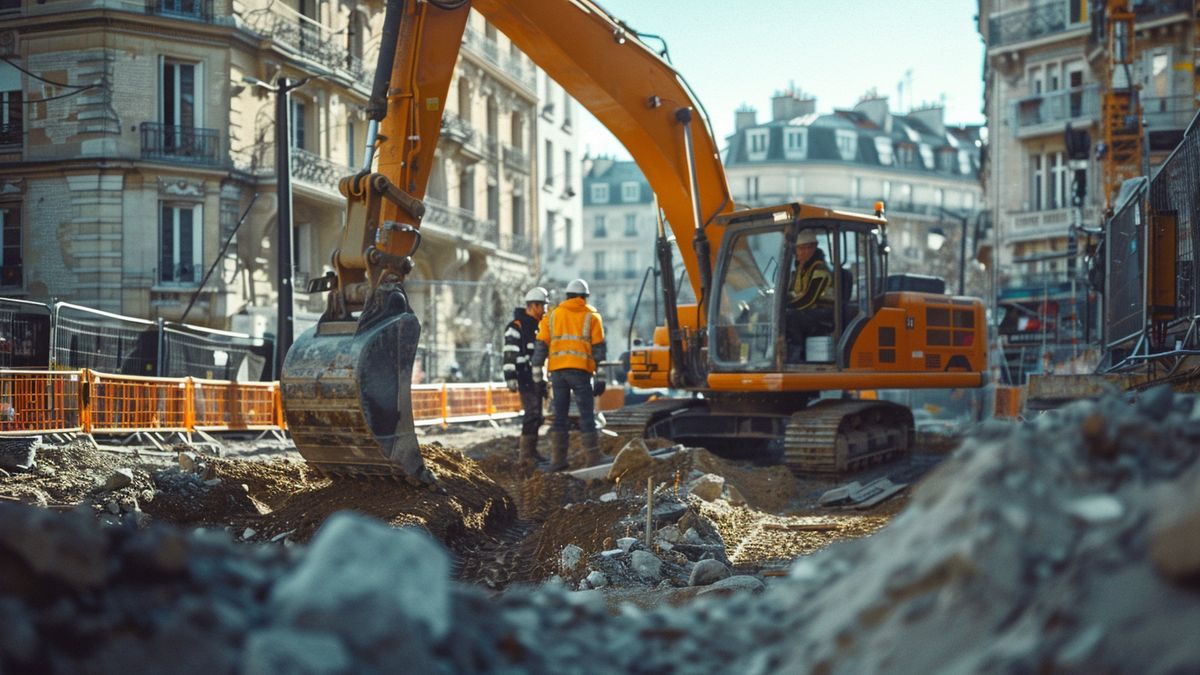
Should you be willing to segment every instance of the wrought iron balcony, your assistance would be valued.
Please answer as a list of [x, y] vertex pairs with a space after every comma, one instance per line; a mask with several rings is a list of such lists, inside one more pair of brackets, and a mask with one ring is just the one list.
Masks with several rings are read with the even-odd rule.
[[1162, 17], [1180, 13], [1191, 13], [1193, 6], [1193, 0], [1156, 0], [1152, 2], [1133, 2], [1132, 10], [1136, 16], [1136, 21], [1148, 21]]
[[1052, 124], [1055, 132], [1061, 133], [1064, 122], [1072, 120], [1084, 120], [1093, 121], [1099, 118], [1099, 93], [1097, 84], [1046, 93], [1019, 100], [1016, 105], [1017, 132], [1021, 133], [1043, 125]]
[[456, 235], [468, 240], [481, 238], [483, 231], [483, 222], [475, 216], [473, 212], [457, 207], [451, 206], [439, 199], [428, 196], [425, 201], [426, 207], [426, 213], [422, 222], [422, 227], [431, 227], [450, 235]]
[[[1007, 239], [1018, 239], [1025, 240], [1048, 237], [1065, 236], [1072, 222], [1073, 214], [1073, 208], [1057, 208], [1044, 210], [1023, 212], [1011, 214], [1010, 228], [1006, 235]], [[1096, 222], [1098, 215], [1094, 206], [1088, 206], [1083, 209], [1081, 218], [1083, 223]]]
[[20, 122], [13, 124], [0, 124], [0, 146], [19, 145], [22, 143], [23, 131], [23, 126]]
[[530, 239], [522, 235], [509, 233], [500, 233], [499, 245], [502, 250], [515, 254], [527, 257], [532, 254], [532, 243]]
[[195, 128], [148, 122], [143, 122], [140, 126], [142, 155], [144, 159], [162, 160], [212, 166], [222, 165], [221, 147], [218, 131], [214, 129]]
[[290, 151], [290, 161], [292, 176], [295, 180], [311, 184], [334, 192], [338, 192], [338, 183], [344, 177], [355, 172], [349, 167], [332, 161], [305, 150], [293, 147]]
[[212, 0], [147, 0], [147, 12], [162, 16], [206, 22], [211, 22], [213, 18]]
[[530, 161], [527, 155], [521, 150], [513, 146], [505, 145], [503, 148], [503, 160], [506, 166], [512, 170], [528, 174], [530, 171]]
[[476, 31], [469, 29], [464, 32], [464, 42], [467, 47], [507, 74], [518, 83], [530, 91], [534, 91], [536, 87], [536, 76], [534, 70], [513, 53], [503, 53], [497, 43]]
[[[248, 26], [259, 34], [267, 37], [297, 53], [299, 57], [310, 59], [329, 68], [355, 82], [368, 88], [374, 72], [366, 68], [361, 59], [355, 56], [345, 47], [345, 36], [281, 3], [272, 2], [265, 7], [246, 12], [245, 19]], [[152, 1], [183, 2], [188, 0], [150, 0]]]
[[1078, 17], [1072, 17], [1070, 3], [1062, 0], [1045, 3], [991, 17], [989, 21], [989, 47], [995, 47], [1028, 41], [1070, 29], [1085, 26]]

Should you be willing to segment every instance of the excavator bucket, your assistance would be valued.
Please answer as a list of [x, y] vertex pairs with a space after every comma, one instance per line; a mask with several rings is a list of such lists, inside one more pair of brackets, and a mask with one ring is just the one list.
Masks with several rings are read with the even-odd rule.
[[293, 344], [286, 357], [281, 379], [286, 420], [298, 450], [308, 463], [331, 475], [401, 476], [413, 484], [435, 485], [435, 479], [424, 464], [414, 429], [411, 399], [412, 371], [421, 327], [416, 315], [405, 311], [368, 324], [350, 321], [326, 321], [305, 332]]

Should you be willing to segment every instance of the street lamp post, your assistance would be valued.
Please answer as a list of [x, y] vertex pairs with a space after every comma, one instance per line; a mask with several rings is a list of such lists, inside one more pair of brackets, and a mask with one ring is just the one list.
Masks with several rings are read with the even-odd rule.
[[251, 77], [242, 78], [248, 83], [275, 93], [275, 158], [277, 189], [277, 256], [278, 280], [277, 321], [274, 370], [277, 378], [281, 375], [284, 359], [293, 341], [293, 289], [292, 202], [290, 156], [290, 121], [289, 92], [306, 84], [311, 78], [290, 81], [281, 75], [273, 86]]

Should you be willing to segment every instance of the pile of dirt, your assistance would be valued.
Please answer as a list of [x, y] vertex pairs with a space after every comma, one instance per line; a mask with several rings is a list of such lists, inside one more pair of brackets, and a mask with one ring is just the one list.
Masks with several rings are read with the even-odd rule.
[[[1195, 672], [1200, 669], [1200, 646], [1192, 635], [1200, 620], [1200, 558], [1194, 543], [1200, 516], [1200, 400], [1157, 389], [1132, 406], [1119, 399], [1079, 404], [1026, 425], [984, 426], [915, 491], [906, 509], [873, 537], [845, 541], [798, 560], [785, 578], [764, 580], [730, 573], [715, 556], [692, 563], [693, 576], [708, 575], [687, 607], [621, 608], [614, 614], [600, 591], [573, 591], [558, 583], [514, 588], [498, 596], [450, 582], [451, 558], [419, 528], [394, 528], [360, 515], [334, 514], [303, 547], [234, 545], [218, 534], [162, 528], [102, 528], [91, 515], [0, 505], [0, 606], [7, 623], [0, 635], [0, 671], [381, 672], [401, 664], [416, 672], [845, 672]], [[629, 537], [595, 559], [565, 545], [555, 553], [561, 567], [570, 553], [592, 566], [590, 588], [634, 574], [646, 584], [682, 573], [673, 553], [707, 546], [703, 511], [736, 520], [739, 509], [692, 493], [677, 501], [662, 494], [661, 505], [683, 516], [655, 517], [655, 538], [672, 544], [661, 559]], [[558, 529], [591, 545], [608, 543], [587, 521], [623, 525], [633, 497], [564, 507]], [[562, 540], [545, 540], [540, 555], [549, 556]], [[460, 460], [447, 453], [441, 470]], [[437, 450], [426, 459], [438, 467]]]

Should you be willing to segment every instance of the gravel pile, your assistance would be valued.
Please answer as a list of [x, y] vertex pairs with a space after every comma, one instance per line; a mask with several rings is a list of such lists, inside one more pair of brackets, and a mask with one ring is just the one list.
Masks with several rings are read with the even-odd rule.
[[[0, 671], [339, 672], [797, 672], [1197, 672], [1200, 668], [1200, 551], [1196, 534], [1200, 529], [1200, 403], [1161, 389], [1130, 405], [1118, 399], [1076, 405], [1023, 426], [985, 425], [916, 490], [907, 508], [876, 536], [838, 543], [793, 565], [787, 578], [763, 582], [725, 573], [708, 561], [697, 575], [721, 592], [704, 593], [682, 608], [609, 608], [601, 591], [573, 591], [558, 583], [512, 589], [498, 596], [450, 582], [450, 557], [418, 528], [397, 530], [361, 515], [341, 513], [327, 520], [306, 547], [235, 545], [224, 535], [162, 528], [98, 527], [92, 514], [64, 514], [0, 503], [0, 610], [8, 621], [0, 636]], [[632, 543], [615, 560], [642, 575], [655, 565]]]

